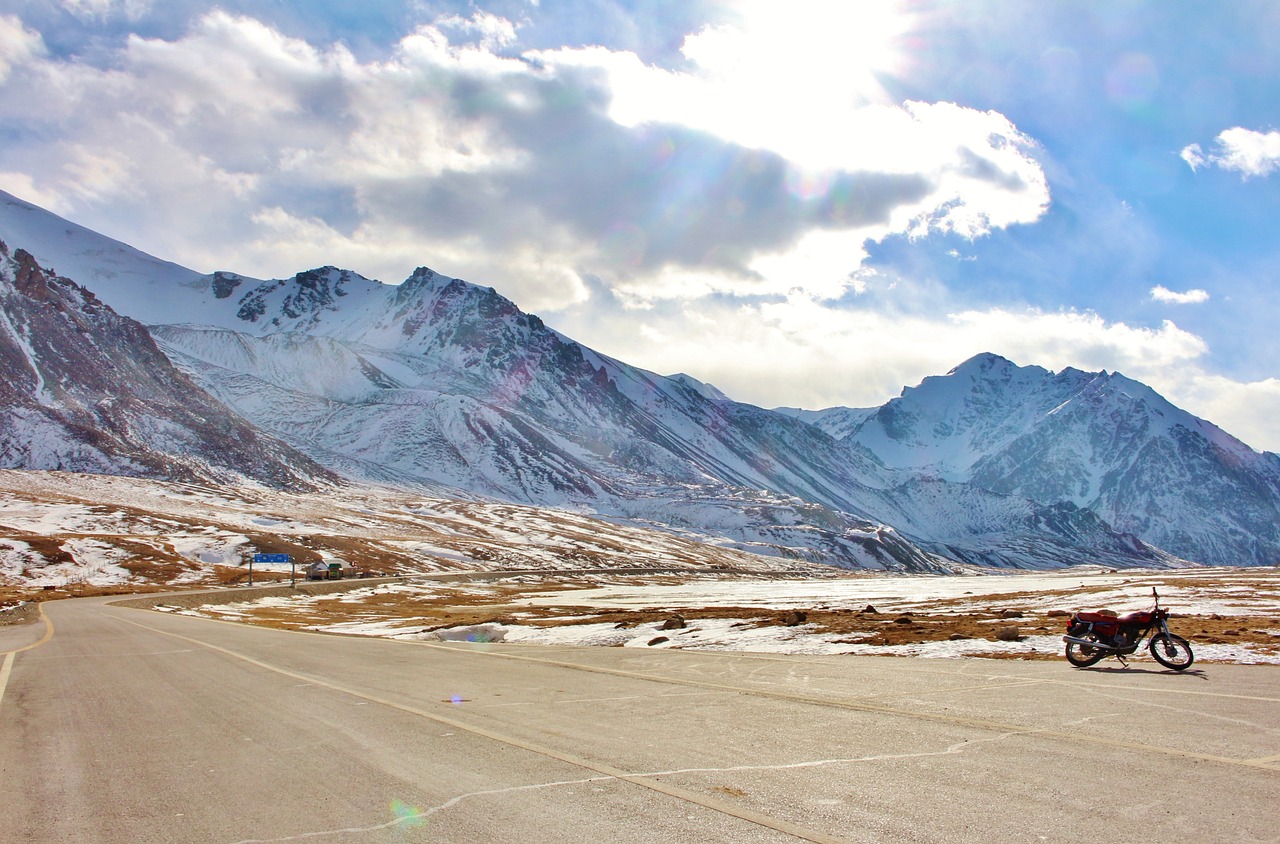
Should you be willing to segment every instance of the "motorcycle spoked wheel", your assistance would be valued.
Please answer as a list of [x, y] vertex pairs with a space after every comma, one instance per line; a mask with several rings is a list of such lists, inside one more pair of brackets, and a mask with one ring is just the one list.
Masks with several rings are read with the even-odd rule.
[[[1088, 667], [1094, 665], [1108, 655], [1107, 651], [1067, 642], [1065, 652], [1066, 659], [1073, 665], [1080, 667]], [[1089, 635], [1088, 639], [1097, 641], [1097, 636]]]
[[1152, 656], [1161, 664], [1176, 671], [1184, 671], [1192, 665], [1194, 658], [1190, 645], [1186, 640], [1179, 636], [1172, 634], [1159, 633], [1152, 637], [1149, 643], [1149, 650]]

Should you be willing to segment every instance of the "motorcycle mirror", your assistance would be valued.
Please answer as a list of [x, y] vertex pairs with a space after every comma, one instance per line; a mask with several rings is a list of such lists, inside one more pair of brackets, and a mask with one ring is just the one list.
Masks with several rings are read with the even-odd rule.
[[1153, 594], [1153, 598], [1158, 598], [1158, 594], [1156, 590], [1156, 587], [1153, 586], [1152, 592]]

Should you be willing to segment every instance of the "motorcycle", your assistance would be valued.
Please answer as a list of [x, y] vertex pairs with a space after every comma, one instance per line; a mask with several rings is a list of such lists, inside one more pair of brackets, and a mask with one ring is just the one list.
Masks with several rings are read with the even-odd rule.
[[1161, 664], [1176, 671], [1183, 671], [1191, 666], [1194, 658], [1190, 644], [1183, 638], [1169, 632], [1167, 622], [1169, 611], [1160, 607], [1158, 593], [1152, 588], [1154, 603], [1153, 609], [1119, 615], [1109, 610], [1076, 612], [1069, 620], [1067, 634], [1062, 638], [1066, 645], [1065, 654], [1068, 661], [1078, 667], [1089, 667], [1109, 656], [1115, 656], [1127, 668], [1125, 657], [1137, 651], [1144, 637], [1156, 631], [1150, 638], [1148, 646], [1151, 655]]

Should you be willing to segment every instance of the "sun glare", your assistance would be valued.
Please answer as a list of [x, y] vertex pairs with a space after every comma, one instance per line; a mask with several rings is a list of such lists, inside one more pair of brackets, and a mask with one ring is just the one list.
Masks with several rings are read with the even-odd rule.
[[915, 18], [898, 3], [855, 3], [808, 0], [784, 5], [766, 0], [749, 0], [737, 5], [734, 20], [687, 36], [682, 51], [695, 67], [691, 72], [672, 72], [618, 59], [610, 64], [614, 97], [611, 116], [626, 126], [649, 122], [670, 122], [698, 128], [743, 145], [776, 151], [796, 164], [817, 169], [839, 166], [843, 157], [836, 147], [859, 110], [891, 103], [881, 80], [904, 72], [907, 55], [905, 40]]
[[829, 102], [833, 94], [846, 100], [845, 105], [884, 101], [886, 94], [880, 78], [900, 73], [905, 66], [903, 40], [913, 21], [898, 3], [856, 3], [807, 0], [785, 4], [762, 0], [750, 0], [739, 5], [738, 24], [707, 29], [686, 38], [682, 52], [713, 80], [755, 90], [771, 100], [818, 96]]

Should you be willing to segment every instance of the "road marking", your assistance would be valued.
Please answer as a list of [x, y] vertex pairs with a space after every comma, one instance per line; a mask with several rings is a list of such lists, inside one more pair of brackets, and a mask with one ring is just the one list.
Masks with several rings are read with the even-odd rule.
[[406, 704], [373, 695], [266, 663], [244, 654], [179, 634], [162, 630], [121, 617], [127, 623], [166, 636], [177, 638], [280, 675], [303, 681], [403, 712], [514, 747], [644, 788], [816, 844], [842, 844], [842, 839], [745, 808], [731, 805], [707, 796], [599, 762], [593, 761], [528, 741], [504, 735], [493, 730], [434, 713]]
[[471, 792], [458, 795], [438, 805], [423, 809], [414, 807], [413, 811], [406, 811], [400, 816], [390, 821], [370, 826], [316, 831], [270, 839], [244, 839], [234, 844], [279, 844], [311, 838], [330, 837], [336, 835], [365, 834], [402, 826], [412, 829], [433, 815], [449, 809], [465, 800], [476, 797], [483, 797], [610, 781], [610, 777], [601, 776], [579, 779], [540, 783]]
[[46, 627], [46, 631], [44, 635], [39, 641], [23, 647], [4, 652], [5, 657], [3, 664], [0, 668], [0, 703], [2, 703], [9, 679], [16, 654], [42, 646], [52, 638], [54, 630], [52, 622], [44, 611], [44, 606], [41, 602], [38, 606], [40, 616]]
[[717, 696], [719, 692], [707, 691], [683, 692], [617, 696], [597, 698], [577, 698], [557, 699], [549, 703], [539, 701], [504, 703], [488, 703], [479, 705], [483, 708], [540, 707], [551, 705], [557, 705], [635, 700], [647, 700], [664, 699], [680, 697], [704, 697]]
[[15, 657], [15, 652], [8, 652], [5, 656], [3, 664], [0, 668], [0, 705], [2, 703], [12, 667]]
[[[450, 644], [387, 639], [388, 642], [486, 658], [494, 658], [533, 663], [592, 673], [789, 701], [869, 713], [965, 726], [1005, 734], [1023, 734], [1040, 736], [1066, 742], [1096, 745], [1263, 770], [1280, 770], [1265, 761], [1227, 757], [1118, 739], [1074, 733], [1059, 730], [1001, 723], [973, 717], [904, 709], [853, 699], [838, 699], [798, 693], [746, 687], [619, 669], [615, 669], [491, 650], [475, 650], [472, 643], [455, 642]], [[376, 700], [361, 693], [329, 685], [322, 681], [287, 672], [230, 651], [225, 651], [228, 655], [259, 665], [263, 668], [314, 682], [319, 685]], [[220, 647], [129, 621], [138, 626], [222, 652]], [[1021, 680], [1013, 685], [1055, 684], [1076, 685], [1070, 681], [1040, 680], [1025, 680], [1004, 675], [991, 676]], [[1186, 691], [1182, 693], [1265, 701], [1274, 699], [1216, 693]], [[199, 620], [244, 627], [243, 623], [217, 619], [198, 618]], [[302, 631], [277, 631], [307, 635], [336, 635]], [[1161, 691], [1134, 687], [1129, 691]], [[737, 657], [737, 654], [715, 654], [720, 657]], [[389, 706], [405, 709], [398, 704], [387, 702]], [[471, 729], [460, 724], [459, 729]]]
[[42, 602], [37, 605], [40, 618], [44, 622], [46, 630], [41, 639], [36, 642], [23, 647], [17, 648], [2, 653], [15, 654], [36, 648], [41, 646], [48, 642], [52, 637], [54, 633], [54, 629], [52, 621], [46, 613], [44, 607], [44, 603]]
[[[369, 827], [328, 830], [272, 839], [245, 839], [234, 844], [281, 844], [306, 838], [355, 833], [367, 833], [403, 825], [413, 828], [431, 816], [470, 798], [484, 797], [567, 786], [608, 782], [614, 778], [606, 775], [575, 780], [566, 780], [479, 791], [458, 795], [438, 805], [408, 813], [391, 821]], [[658, 777], [692, 773], [713, 774], [773, 771], [884, 761], [903, 760], [959, 754], [977, 744], [999, 742], [1008, 737], [1004, 735], [980, 740], [960, 742], [941, 750], [898, 754], [882, 754], [859, 757], [836, 758], [770, 765], [747, 765], [724, 767], [686, 768], [646, 772], [637, 776]]]

